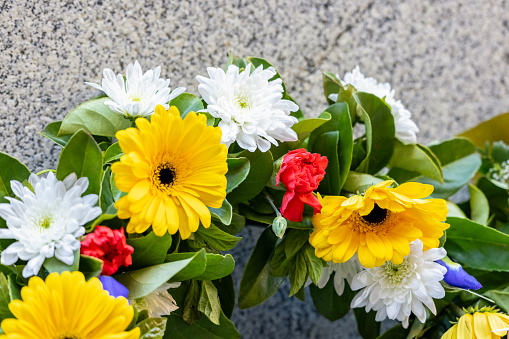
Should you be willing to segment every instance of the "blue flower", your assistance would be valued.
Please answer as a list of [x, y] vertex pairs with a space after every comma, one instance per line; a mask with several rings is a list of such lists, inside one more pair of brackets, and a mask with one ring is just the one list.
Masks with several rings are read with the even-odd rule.
[[474, 277], [470, 275], [463, 269], [461, 265], [454, 262], [447, 257], [442, 258], [444, 259], [436, 261], [436, 262], [443, 266], [447, 268], [447, 272], [445, 275], [443, 280], [448, 284], [454, 287], [465, 289], [477, 290], [483, 287]]
[[129, 292], [129, 290], [123, 285], [110, 276], [100, 276], [99, 279], [103, 285], [103, 289], [109, 292], [110, 295], [116, 298], [120, 296], [124, 297], [127, 299]]

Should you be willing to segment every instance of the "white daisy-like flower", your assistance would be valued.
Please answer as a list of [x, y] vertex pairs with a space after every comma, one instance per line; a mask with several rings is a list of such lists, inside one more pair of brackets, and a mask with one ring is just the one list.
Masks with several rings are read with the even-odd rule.
[[168, 289], [173, 288], [178, 288], [181, 284], [181, 282], [175, 282], [173, 283], [165, 283], [155, 290], [146, 296], [140, 299], [138, 299], [134, 302], [142, 309], [147, 309], [149, 317], [159, 317], [164, 315], [168, 315], [179, 308], [176, 304], [176, 302], [173, 297], [169, 294]]
[[433, 299], [442, 299], [446, 294], [440, 282], [448, 270], [434, 261], [444, 258], [447, 252], [442, 248], [433, 248], [423, 252], [423, 245], [420, 240], [416, 240], [410, 244], [410, 254], [405, 257], [403, 263], [398, 265], [388, 261], [381, 266], [363, 270], [354, 277], [350, 285], [353, 290], [360, 290], [351, 302], [351, 308], [364, 307], [367, 313], [372, 309], [376, 311], [376, 321], [381, 321], [386, 318], [395, 319], [402, 322], [403, 327], [407, 328], [409, 323], [409, 317], [413, 312], [422, 324], [426, 321], [426, 311], [425, 306], [435, 315], [436, 309]]
[[153, 114], [157, 105], [163, 105], [167, 110], [169, 107], [169, 102], [185, 91], [185, 88], [179, 87], [171, 91], [170, 84], [170, 79], [165, 80], [160, 78], [161, 67], [159, 66], [152, 70], [148, 70], [143, 75], [140, 63], [136, 62], [127, 66], [126, 75], [126, 80], [120, 73], [115, 76], [115, 73], [109, 68], [104, 69], [103, 73], [102, 86], [94, 83], [86, 82], [84, 83], [104, 92], [112, 101], [106, 101], [105, 104], [113, 111], [129, 117], [146, 117]]
[[345, 286], [345, 279], [350, 285], [353, 278], [358, 272], [362, 271], [363, 267], [358, 260], [356, 253], [354, 256], [347, 261], [343, 263], [335, 263], [331, 261], [327, 262], [328, 266], [322, 269], [322, 273], [317, 285], [320, 289], [326, 286], [332, 273], [335, 272], [334, 279], [334, 286], [336, 293], [340, 296], [343, 294]]
[[237, 140], [239, 146], [252, 152], [259, 148], [263, 153], [270, 149], [271, 144], [278, 145], [278, 141], [296, 141], [298, 137], [291, 127], [298, 121], [295, 117], [290, 116], [290, 112], [298, 111], [299, 107], [293, 101], [282, 99], [283, 87], [281, 78], [270, 81], [277, 73], [272, 66], [264, 70], [262, 65], [251, 71], [252, 66], [250, 62], [242, 73], [236, 65], [230, 65], [226, 73], [222, 69], [210, 67], [207, 70], [210, 78], [197, 75], [196, 79], [200, 82], [198, 89], [203, 98], [208, 104], [206, 111], [216, 118], [220, 118], [219, 126], [222, 131], [222, 138], [221, 142], [228, 146]]
[[54, 257], [70, 266], [74, 260], [73, 252], [80, 248], [80, 242], [76, 239], [85, 233], [84, 224], [98, 217], [101, 213], [100, 207], [94, 207], [98, 199], [97, 194], [91, 194], [81, 197], [88, 187], [89, 182], [86, 177], [78, 179], [75, 173], [69, 175], [62, 181], [57, 180], [51, 171], [46, 178], [41, 178], [31, 173], [29, 180], [34, 192], [17, 181], [11, 181], [11, 189], [19, 199], [8, 197], [9, 203], [0, 204], [0, 217], [6, 221], [8, 229], [0, 229], [0, 239], [13, 239], [17, 240], [1, 252], [1, 264], [6, 265], [12, 265], [19, 259], [29, 261], [22, 272], [24, 278], [37, 275], [45, 259]]
[[[416, 144], [416, 134], [420, 130], [411, 118], [411, 112], [405, 108], [401, 101], [395, 99], [395, 91], [389, 83], [378, 83], [376, 79], [369, 77], [365, 77], [360, 71], [359, 66], [356, 66], [352, 72], [347, 72], [341, 82], [345, 86], [348, 84], [354, 86], [357, 91], [370, 93], [380, 98], [385, 98], [385, 102], [391, 107], [391, 111], [395, 122], [395, 137], [406, 144]], [[337, 102], [338, 94], [330, 94], [329, 99]], [[339, 78], [339, 75], [335, 75]]]

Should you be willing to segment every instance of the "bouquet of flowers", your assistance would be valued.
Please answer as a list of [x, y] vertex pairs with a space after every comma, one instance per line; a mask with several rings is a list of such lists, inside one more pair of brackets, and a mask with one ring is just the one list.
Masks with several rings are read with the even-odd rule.
[[[323, 73], [324, 107], [307, 119], [288, 92], [280, 75], [268, 61], [257, 57], [239, 58], [230, 53], [225, 69], [208, 67], [208, 76], [197, 76], [199, 97], [179, 88], [172, 89], [158, 67], [143, 73], [139, 62], [129, 64], [125, 76], [105, 68], [101, 84], [86, 83], [99, 91], [97, 96], [71, 110], [63, 120], [50, 123], [41, 134], [62, 147], [57, 167], [34, 174], [15, 158], [0, 152], [0, 302], [1, 338], [240, 338], [231, 318], [235, 303], [240, 308], [254, 307], [268, 299], [288, 277], [291, 296], [304, 300], [307, 286], [317, 311], [332, 322], [353, 309], [362, 338], [500, 338], [509, 330], [509, 250], [509, 139], [504, 127], [509, 123], [509, 113], [496, 117], [452, 139], [426, 146], [416, 143], [417, 126], [390, 86], [364, 76], [358, 68], [341, 77], [328, 72]], [[231, 254], [224, 254], [242, 241], [237, 235], [246, 225], [265, 226], [248, 261], [236, 296], [232, 277], [235, 261]], [[380, 335], [380, 322], [388, 318], [401, 323]], [[447, 199], [463, 188], [467, 191], [452, 201]]]

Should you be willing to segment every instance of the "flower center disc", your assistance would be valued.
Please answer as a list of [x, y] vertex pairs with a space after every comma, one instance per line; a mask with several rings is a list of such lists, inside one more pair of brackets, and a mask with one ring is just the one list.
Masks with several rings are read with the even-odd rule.
[[384, 222], [387, 218], [389, 211], [385, 209], [380, 208], [377, 204], [375, 204], [372, 210], [368, 215], [367, 215], [361, 217], [367, 222], [373, 224], [380, 224]]
[[167, 165], [160, 169], [158, 178], [161, 184], [166, 186], [170, 186], [173, 182], [175, 177], [175, 173], [173, 169], [172, 169]]

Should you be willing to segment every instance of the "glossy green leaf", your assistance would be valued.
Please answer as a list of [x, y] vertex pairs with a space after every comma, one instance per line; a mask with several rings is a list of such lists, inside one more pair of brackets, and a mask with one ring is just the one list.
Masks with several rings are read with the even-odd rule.
[[495, 301], [498, 306], [506, 313], [509, 312], [509, 287], [507, 287], [501, 290], [492, 290], [485, 293], [484, 295], [489, 298]]
[[15, 158], [8, 155], [4, 153], [0, 152], [0, 202], [7, 202], [7, 200], [3, 197], [7, 196], [14, 197], [10, 181], [14, 180], [22, 182], [28, 179], [30, 175], [30, 172], [26, 166], [20, 162]]
[[40, 136], [41, 135], [51, 140], [57, 144], [63, 147], [65, 147], [65, 146], [70, 138], [70, 135], [60, 136], [59, 138], [58, 133], [59, 132], [62, 122], [63, 121], [56, 121], [47, 125], [44, 131], [40, 132]]
[[328, 164], [326, 170], [325, 175], [320, 184], [318, 190], [322, 195], [338, 195], [340, 190], [340, 170], [337, 150], [340, 136], [339, 131], [331, 131], [319, 135], [316, 139], [313, 145], [313, 152], [321, 154], [322, 156], [326, 156], [328, 160]]
[[80, 251], [79, 249], [75, 251], [74, 250], [74, 255], [73, 262], [70, 266], [62, 262], [55, 257], [47, 258], [45, 260], [43, 264], [44, 268], [50, 273], [56, 272], [60, 274], [65, 271], [71, 271], [69, 272], [77, 271], [79, 266], [80, 258]]
[[246, 64], [245, 60], [239, 57], [235, 56], [234, 56], [232, 52], [229, 52], [228, 54], [228, 58], [227, 62], [225, 66], [225, 71], [227, 71], [229, 65], [236, 65], [240, 70], [240, 68], [244, 68], [245, 70]]
[[447, 203], [448, 212], [447, 216], [449, 217], [452, 217], [467, 218], [467, 217], [461, 208], [457, 205], [448, 200], [446, 201]]
[[475, 186], [469, 184], [470, 202], [470, 218], [474, 221], [478, 223], [486, 226], [490, 215], [489, 203], [485, 195], [480, 189]]
[[241, 183], [232, 191], [227, 196], [228, 201], [233, 204], [240, 202], [247, 201], [253, 198], [261, 192], [271, 177], [273, 169], [273, 161], [271, 151], [263, 152], [257, 149], [255, 152], [244, 151], [239, 154], [239, 157], [244, 157], [248, 159], [250, 163], [250, 167], [249, 172], [245, 180]]
[[14, 318], [14, 316], [11, 312], [8, 307], [9, 302], [10, 303], [11, 299], [9, 291], [9, 283], [7, 278], [3, 272], [0, 272], [0, 321], [4, 321], [2, 320], [9, 318]]
[[57, 136], [60, 137], [67, 135], [73, 134], [82, 129], [93, 135], [99, 136], [114, 137], [116, 132], [131, 127], [131, 121], [126, 118], [121, 114], [111, 111], [112, 110], [104, 103], [112, 99], [105, 97], [104, 98], [96, 99], [85, 102], [68, 113], [62, 122], [60, 129]]
[[234, 324], [226, 317], [222, 311], [221, 312], [219, 320], [220, 325], [216, 325], [210, 321], [207, 317], [201, 317], [197, 322], [190, 326], [183, 320], [181, 316], [173, 312], [168, 318], [167, 327], [164, 339], [183, 339], [196, 338], [219, 339], [235, 339], [240, 338], [240, 334], [236, 329]]
[[128, 269], [137, 269], [150, 266], [161, 264], [164, 262], [168, 251], [172, 243], [172, 237], [169, 233], [165, 233], [162, 237], [157, 236], [154, 232], [151, 232], [145, 236], [134, 238], [129, 238], [126, 240], [127, 244], [133, 247], [134, 251], [132, 254], [132, 265]]
[[21, 300], [21, 288], [22, 288], [16, 281], [16, 274], [9, 274], [8, 279], [10, 300]]
[[236, 297], [235, 292], [233, 279], [231, 274], [220, 279], [214, 280], [213, 282], [216, 287], [217, 288], [222, 310], [227, 318], [231, 318], [234, 309]]
[[204, 109], [203, 103], [201, 99], [195, 95], [190, 93], [185, 92], [179, 95], [170, 102], [170, 106], [176, 106], [178, 109], [182, 118], [183, 118], [190, 112], [197, 112], [200, 110]]
[[286, 258], [292, 258], [297, 255], [297, 254], [301, 249], [308, 241], [309, 237], [309, 230], [291, 230], [287, 235], [285, 241], [285, 254]]
[[360, 335], [365, 339], [376, 339], [380, 335], [380, 331], [381, 323], [376, 321], [375, 322], [375, 318], [376, 312], [372, 310], [368, 313], [366, 313], [364, 308], [355, 308], [353, 309], [357, 324], [357, 328]]
[[382, 179], [373, 176], [368, 174], [351, 171], [348, 175], [347, 179], [343, 187], [344, 190], [351, 193], [364, 192], [368, 188], [373, 185], [377, 184], [383, 181]]
[[[202, 315], [198, 310], [198, 306], [201, 290], [199, 282], [195, 281], [196, 280], [191, 280], [188, 288], [186, 292], [183, 304], [182, 311], [182, 315], [183, 319], [188, 325], [192, 325], [200, 319]], [[173, 312], [174, 315], [177, 312]]]
[[205, 271], [199, 275], [194, 277], [193, 279], [198, 280], [213, 280], [220, 279], [227, 276], [231, 274], [234, 268], [235, 264], [234, 257], [230, 254], [225, 255], [208, 253], [206, 255], [206, 264]]
[[103, 262], [103, 261], [94, 257], [83, 255], [80, 256], [79, 265], [79, 269], [84, 275], [86, 280], [89, 280], [90, 278], [97, 277], [102, 273], [104, 263]]
[[232, 205], [229, 203], [227, 199], [225, 199], [222, 204], [223, 205], [219, 208], [212, 208], [208, 207], [212, 215], [213, 216], [220, 220], [224, 225], [230, 225], [232, 218], [233, 213], [232, 209]]
[[56, 176], [58, 180], [64, 180], [70, 173], [75, 173], [78, 178], [87, 177], [89, 182], [88, 188], [83, 195], [92, 194], [99, 194], [100, 190], [102, 174], [102, 153], [96, 142], [90, 134], [81, 129], [72, 136], [67, 144], [62, 151], [60, 157], [57, 167]]
[[356, 292], [352, 292], [348, 284], [345, 284], [345, 288], [341, 296], [338, 295], [334, 287], [334, 273], [333, 273], [324, 287], [320, 289], [314, 284], [310, 285], [310, 293], [316, 310], [323, 316], [329, 320], [332, 321], [338, 320], [346, 315], [350, 309], [350, 304]]
[[116, 161], [120, 159], [124, 154], [118, 142], [117, 142], [108, 147], [104, 154], [104, 163], [111, 163]]
[[[185, 259], [166, 263], [120, 274], [114, 276], [115, 279], [129, 289], [129, 299], [134, 299], [146, 296], [158, 288], [164, 283], [171, 279], [188, 265], [193, 259], [193, 257]], [[203, 255], [202, 251], [195, 253], [195, 256]]]
[[467, 219], [453, 217], [449, 217], [447, 220], [451, 227], [447, 230], [447, 240], [445, 244], [445, 248], [448, 254], [459, 262], [472, 268], [490, 271], [500, 271], [509, 272], [509, 236], [490, 227], [487, 227]]
[[338, 94], [342, 86], [341, 82], [333, 73], [325, 71], [322, 76], [323, 80], [323, 84], [324, 94], [327, 101], [329, 105], [333, 104], [335, 102], [329, 98], [330, 94]]
[[476, 126], [471, 129], [459, 134], [459, 136], [465, 137], [471, 140], [476, 146], [480, 148], [484, 148], [485, 142], [503, 141], [507, 144], [509, 144], [509, 136], [507, 132], [507, 126], [509, 126], [509, 112], [501, 114], [493, 118], [483, 122]]
[[227, 184], [226, 193], [229, 193], [245, 180], [248, 175], [250, 168], [250, 164], [248, 158], [227, 158], [228, 167], [228, 171], [226, 175], [227, 180]]
[[209, 246], [214, 249], [221, 251], [226, 251], [231, 249], [236, 246], [238, 242], [243, 238], [237, 237], [223, 231], [213, 224], [211, 224], [208, 228], [204, 228], [201, 224], [198, 230], [194, 234], [196, 239], [202, 239]]
[[293, 261], [293, 265], [290, 266], [289, 274], [289, 278], [291, 286], [289, 296], [296, 295], [304, 285], [306, 281], [307, 277], [307, 268], [306, 261], [302, 252], [298, 252]]
[[271, 273], [270, 262], [272, 255], [278, 239], [272, 231], [271, 227], [267, 227], [261, 234], [244, 270], [240, 285], [238, 304], [239, 308], [242, 309], [253, 307], [263, 302], [274, 294], [286, 277], [276, 277]]
[[301, 142], [307, 137], [316, 129], [327, 122], [331, 119], [330, 113], [324, 112], [320, 116], [316, 118], [312, 118], [304, 119], [293, 125], [292, 129], [297, 133], [299, 141]]
[[301, 251], [303, 255], [306, 262], [308, 274], [314, 284], [318, 284], [318, 282], [321, 276], [323, 266], [322, 259], [316, 257], [314, 248], [308, 242]]
[[245, 216], [237, 213], [232, 213], [232, 219], [230, 224], [229, 225], [225, 225], [221, 223], [215, 223], [216, 226], [222, 230], [232, 235], [234, 235], [240, 233], [244, 228], [246, 223], [246, 219]]
[[217, 289], [211, 281], [203, 281], [201, 286], [201, 290], [200, 297], [198, 305], [198, 310], [206, 316], [207, 316], [212, 323], [219, 325], [219, 321], [221, 308]]
[[494, 161], [498, 163], [502, 163], [508, 161], [509, 159], [509, 146], [502, 141], [497, 141], [492, 143], [492, 145], [490, 154]]
[[[403, 144], [398, 140], [395, 144], [394, 152], [388, 166], [394, 167], [421, 174], [439, 182], [443, 182], [443, 175], [439, 160], [429, 149], [424, 146], [417, 144], [411, 144], [407, 145]], [[395, 180], [399, 181], [398, 178], [394, 176]]]
[[140, 328], [140, 339], [162, 339], [164, 335], [166, 327], [167, 319], [163, 317], [156, 317], [152, 318], [148, 318], [136, 325]]
[[185, 252], [168, 254], [166, 257], [165, 262], [175, 262], [187, 259], [192, 259], [182, 270], [177, 273], [172, 277], [172, 281], [183, 281], [191, 279], [201, 275], [205, 272], [207, 263], [207, 258], [206, 254], [205, 249], [201, 249], [200, 251], [196, 252]]

